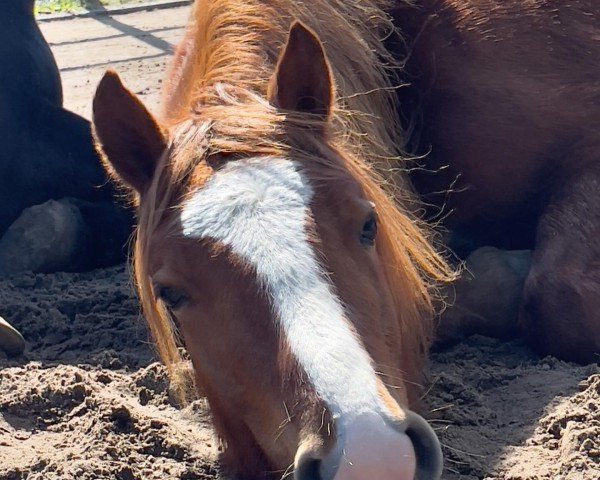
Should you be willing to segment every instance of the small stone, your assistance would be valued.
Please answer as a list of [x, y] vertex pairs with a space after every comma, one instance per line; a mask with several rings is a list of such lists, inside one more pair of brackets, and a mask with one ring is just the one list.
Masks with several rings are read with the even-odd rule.
[[140, 404], [144, 406], [147, 405], [151, 397], [150, 391], [146, 388], [142, 387], [139, 392], [139, 400]]
[[156, 419], [152, 419], [150, 422], [150, 427], [153, 429], [161, 429], [166, 425], [165, 423], [161, 421]]
[[583, 442], [581, 446], [583, 450], [589, 451], [594, 449], [595, 446], [593, 441], [592, 440], [588, 438]]

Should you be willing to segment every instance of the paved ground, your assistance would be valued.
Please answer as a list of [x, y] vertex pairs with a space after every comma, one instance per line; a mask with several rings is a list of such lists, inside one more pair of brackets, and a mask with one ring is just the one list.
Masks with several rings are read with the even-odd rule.
[[61, 73], [65, 98], [65, 107], [87, 118], [91, 118], [91, 104], [95, 88], [105, 70], [111, 68], [118, 71], [126, 85], [141, 98], [148, 107], [156, 111], [159, 104], [159, 94], [166, 65], [174, 48], [181, 36], [189, 14], [190, 6], [125, 14], [96, 16], [91, 18], [79, 18], [67, 20], [43, 21], [39, 25], [53, 51]]

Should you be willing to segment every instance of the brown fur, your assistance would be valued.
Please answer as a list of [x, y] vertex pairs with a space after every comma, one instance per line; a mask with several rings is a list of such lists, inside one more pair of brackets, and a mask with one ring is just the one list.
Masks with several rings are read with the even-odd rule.
[[[397, 64], [382, 45], [382, 39], [393, 32], [391, 21], [384, 11], [392, 3], [386, 0], [372, 0], [360, 2], [347, 2], [340, 0], [315, 0], [309, 3], [280, 0], [260, 1], [200, 0], [195, 3], [185, 39], [177, 53], [167, 82], [163, 120], [168, 124], [177, 123], [189, 115], [189, 106], [193, 104], [210, 104], [211, 88], [216, 83], [224, 83], [246, 89], [266, 97], [269, 81], [292, 22], [297, 19], [314, 30], [325, 46], [338, 84], [339, 109], [336, 115], [336, 124], [348, 135], [361, 133], [362, 140], [355, 138], [352, 144], [362, 146], [365, 142], [373, 153], [385, 157], [396, 156], [399, 131], [393, 106], [393, 72]], [[376, 115], [383, 121], [373, 121], [368, 115]]]
[[[189, 305], [177, 313], [177, 320], [195, 370], [195, 379], [210, 401], [217, 428], [226, 445], [224, 460], [232, 471], [255, 477], [271, 469], [283, 473], [300, 442], [330, 446], [333, 428], [328, 413], [275, 333], [267, 301], [258, 289], [253, 274], [221, 245], [182, 238], [177, 213], [187, 194], [196, 190], [225, 162], [248, 156], [273, 156], [290, 158], [301, 164], [314, 189], [312, 224], [306, 226], [340, 297], [351, 313], [350, 319], [397, 404], [416, 406], [422, 365], [431, 336], [432, 288], [436, 282], [449, 280], [453, 274], [431, 244], [425, 228], [390, 197], [395, 190], [400, 201], [408, 196], [384, 180], [368, 162], [384, 160], [395, 154], [397, 135], [389, 79], [391, 61], [381, 42], [390, 21], [382, 10], [387, 2], [351, 2], [316, 0], [311, 2], [214, 0], [197, 2], [182, 46], [178, 51], [165, 93], [165, 110], [161, 124], [168, 130], [169, 145], [161, 155], [152, 154], [155, 170], [149, 188], [137, 192], [139, 216], [135, 255], [135, 274], [144, 311], [159, 352], [180, 392], [189, 394], [191, 379], [186, 373], [186, 361], [179, 350], [178, 331], [163, 304], [155, 298], [152, 282], [184, 289], [190, 294]], [[306, 22], [322, 38], [329, 61], [317, 59], [326, 78], [330, 62], [338, 94], [338, 104], [308, 113], [276, 109], [265, 100], [276, 79], [294, 77], [277, 75], [283, 64], [277, 61], [293, 18]], [[368, 212], [368, 199], [376, 205], [380, 228], [375, 253], [364, 249], [355, 239]], [[111, 115], [134, 121], [141, 107], [124, 95]], [[104, 148], [120, 125], [96, 120], [106, 131], [96, 133]], [[154, 138], [152, 122], [141, 122], [146, 125], [136, 136]], [[323, 100], [334, 96], [318, 94], [323, 88], [310, 85], [312, 95]], [[98, 106], [94, 114], [110, 114]], [[133, 147], [121, 145], [130, 154]]]
[[[385, 191], [387, 184], [362, 158], [371, 159], [394, 148], [388, 132], [389, 124], [395, 125], [393, 112], [389, 109], [389, 98], [380, 87], [389, 83], [388, 75], [379, 58], [384, 57], [390, 61], [376, 31], [390, 25], [382, 8], [388, 4], [363, 2], [356, 6], [341, 2], [322, 1], [311, 5], [290, 3], [281, 4], [224, 1], [196, 2], [184, 44], [186, 57], [177, 59], [166, 90], [165, 111], [161, 123], [171, 127], [174, 146], [179, 150], [172, 162], [172, 182], [176, 183], [195, 167], [201, 157], [194, 142], [194, 133], [199, 127], [189, 121], [190, 116], [198, 115], [214, 122], [207, 136], [210, 144], [201, 146], [208, 156], [219, 154], [289, 155], [289, 147], [279, 142], [284, 117], [265, 108], [264, 104], [256, 101], [250, 92], [257, 92], [265, 96], [279, 50], [285, 39], [292, 18], [302, 19], [323, 37], [333, 68], [341, 99], [351, 97], [352, 109], [338, 104], [334, 112], [335, 141], [344, 153], [345, 167], [361, 183], [366, 195], [375, 201], [382, 221], [382, 242], [386, 243], [384, 264], [390, 266], [389, 279], [405, 311], [414, 308], [410, 325], [419, 331], [423, 328], [422, 313], [431, 309], [428, 287], [422, 280], [428, 277], [435, 280], [446, 279], [448, 274], [444, 263], [430, 247], [412, 218], [400, 211]], [[225, 105], [214, 87], [219, 84], [231, 85], [235, 96]], [[325, 19], [338, 18], [349, 30], [335, 31], [335, 41], [326, 42], [334, 34]], [[419, 338], [417, 350], [421, 350], [428, 341], [428, 326]], [[385, 100], [378, 101], [357, 94], [366, 92], [385, 96]], [[363, 58], [347, 58], [346, 49], [364, 54]], [[150, 233], [150, 225], [146, 225], [142, 213], [140, 220], [141, 232]], [[150, 203], [147, 214], [155, 216], [161, 209]], [[368, 51], [361, 48], [365, 41], [372, 47]], [[358, 137], [367, 137], [368, 143], [355, 141]], [[380, 27], [372, 29], [377, 18]], [[360, 159], [351, 154], [354, 150], [360, 155]], [[415, 299], [408, 303], [404, 295]], [[373, 121], [372, 116], [386, 121]], [[170, 199], [163, 199], [166, 207]]]
[[447, 225], [454, 231], [453, 246], [463, 253], [486, 244], [511, 249], [536, 248], [530, 279], [526, 282], [521, 320], [528, 336], [540, 351], [579, 361], [593, 361], [600, 350], [597, 309], [593, 306], [600, 290], [596, 280], [596, 229], [597, 191], [585, 177], [594, 177], [600, 154], [600, 3], [595, 0], [420, 0], [417, 8], [401, 7], [395, 13], [396, 24], [412, 38], [406, 71], [414, 86], [403, 91], [403, 112], [420, 116], [414, 139], [424, 153], [431, 150], [423, 162], [425, 170], [414, 171], [413, 180], [426, 201], [443, 209]]

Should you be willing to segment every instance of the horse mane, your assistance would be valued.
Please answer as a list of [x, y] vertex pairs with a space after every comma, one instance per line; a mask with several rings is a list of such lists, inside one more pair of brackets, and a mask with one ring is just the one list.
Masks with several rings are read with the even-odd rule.
[[299, 20], [316, 32], [325, 47], [337, 86], [337, 107], [334, 112], [334, 122], [339, 132], [354, 138], [348, 143], [367, 153], [371, 161], [396, 158], [404, 144], [402, 129], [398, 126], [395, 100], [400, 66], [383, 45], [383, 40], [395, 34], [391, 18], [384, 12], [397, 2], [389, 0], [365, 0], [349, 2], [345, 0], [313, 0], [301, 2], [290, 0], [196, 0], [187, 29], [168, 74], [163, 97], [163, 121], [170, 125], [177, 124], [189, 117], [190, 107], [218, 103], [220, 99], [210, 87], [222, 83], [244, 89], [265, 97], [270, 78], [293, 21]]
[[[398, 66], [383, 46], [383, 38], [393, 33], [393, 27], [383, 8], [390, 5], [387, 0], [351, 2], [343, 0], [314, 0], [303, 2], [288, 0], [196, 0], [185, 36], [169, 72], [164, 94], [163, 124], [170, 134], [171, 144], [164, 156], [140, 207], [134, 259], [134, 267], [141, 303], [159, 354], [168, 368], [173, 385], [183, 399], [191, 391], [176, 329], [166, 310], [155, 298], [147, 271], [148, 239], [167, 212], [181, 203], [191, 173], [210, 156], [225, 154], [301, 158], [303, 163], [316, 160], [304, 147], [314, 141], [314, 119], [307, 115], [278, 112], [266, 102], [267, 88], [291, 24], [297, 18], [313, 29], [322, 40], [332, 68], [337, 88], [337, 100], [326, 139], [328, 149], [340, 155], [324, 155], [317, 160], [331, 169], [344, 169], [356, 178], [368, 198], [375, 203], [380, 221], [378, 248], [390, 287], [395, 294], [402, 336], [401, 354], [410, 381], [418, 381], [420, 368], [430, 341], [432, 326], [432, 295], [436, 284], [450, 280], [454, 274], [432, 245], [428, 230], [402, 205], [411, 196], [401, 176], [396, 175], [393, 182], [385, 179], [382, 166], [400, 160], [396, 145], [402, 146], [401, 130], [397, 124], [393, 91]], [[203, 180], [194, 177], [192, 183], [198, 184]]]

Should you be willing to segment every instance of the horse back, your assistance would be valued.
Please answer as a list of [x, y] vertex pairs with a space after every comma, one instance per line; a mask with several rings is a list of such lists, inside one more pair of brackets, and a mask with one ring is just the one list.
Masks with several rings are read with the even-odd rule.
[[10, 110], [13, 115], [24, 110], [35, 109], [40, 103], [47, 102], [54, 106], [62, 106], [63, 97], [59, 71], [53, 55], [36, 22], [33, 13], [33, 2], [22, 0], [7, 3], [7, 11], [0, 16], [0, 57], [2, 64], [0, 71], [0, 88], [4, 94], [0, 108], [5, 111]]
[[450, 226], [459, 226], [495, 216], [501, 221], [521, 215], [535, 218], [561, 179], [595, 162], [600, 151], [600, 27], [600, 3], [590, 0], [572, 2], [540, 0], [521, 1], [465, 0], [424, 0], [418, 9], [399, 8], [395, 14], [397, 24], [413, 38], [406, 68], [413, 87], [406, 92], [413, 97], [405, 102], [419, 126], [417, 142], [423, 152], [432, 148], [425, 160], [426, 171], [419, 171], [412, 177], [416, 187], [428, 200], [455, 210], [449, 220]]

